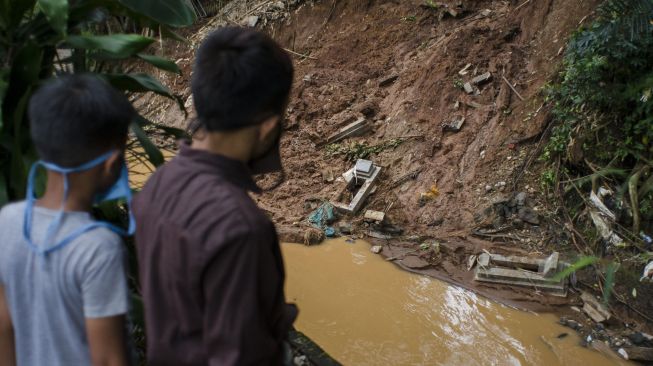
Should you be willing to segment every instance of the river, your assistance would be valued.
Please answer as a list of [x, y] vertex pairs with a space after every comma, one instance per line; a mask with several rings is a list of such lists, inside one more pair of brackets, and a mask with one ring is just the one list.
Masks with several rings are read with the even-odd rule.
[[361, 240], [349, 244], [343, 240], [334, 240], [312, 247], [295, 244], [282, 244], [287, 273], [286, 295], [288, 301], [298, 303], [300, 314], [295, 326], [311, 338], [333, 357], [346, 365], [588, 365], [595, 366], [625, 364], [618, 360], [579, 346], [580, 339], [573, 330], [559, 325], [554, 315], [525, 312], [501, 305], [460, 288], [426, 277], [405, 272], [369, 251], [370, 245]]

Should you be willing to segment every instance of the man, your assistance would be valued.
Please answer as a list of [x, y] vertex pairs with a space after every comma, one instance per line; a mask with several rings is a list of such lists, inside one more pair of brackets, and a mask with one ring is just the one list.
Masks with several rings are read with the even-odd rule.
[[293, 77], [293, 68], [289, 56], [269, 37], [256, 31], [237, 28], [223, 28], [209, 35], [197, 52], [192, 84], [192, 91], [198, 119], [192, 143], [182, 145], [179, 155], [155, 173], [135, 200], [134, 209], [138, 227], [136, 236], [140, 266], [140, 278], [145, 306], [149, 365], [262, 365], [281, 364], [284, 356], [284, 340], [297, 314], [296, 308], [285, 303], [283, 262], [274, 226], [247, 193], [261, 193], [251, 175], [281, 170], [279, 147], [282, 119], [287, 105]]
[[[29, 107], [30, 129], [33, 142], [41, 160], [34, 165], [30, 174], [26, 200], [5, 206], [0, 213], [0, 349], [0, 365], [76, 365], [119, 366], [128, 364], [125, 318], [129, 305], [124, 246], [120, 236], [127, 233], [113, 225], [95, 220], [90, 214], [94, 203], [117, 198], [131, 198], [124, 156], [129, 124], [135, 117], [135, 111], [126, 98], [105, 82], [91, 75], [68, 75], [49, 81], [32, 96]], [[36, 199], [34, 185], [38, 166], [48, 171], [44, 195]]]

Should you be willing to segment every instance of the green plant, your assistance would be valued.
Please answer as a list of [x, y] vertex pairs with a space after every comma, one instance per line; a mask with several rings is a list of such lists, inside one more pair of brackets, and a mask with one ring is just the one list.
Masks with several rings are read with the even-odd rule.
[[[180, 73], [176, 63], [146, 52], [156, 40], [136, 33], [146, 29], [158, 29], [162, 37], [178, 38], [171, 28], [190, 25], [195, 20], [193, 11], [184, 0], [0, 0], [0, 109], [0, 207], [9, 201], [24, 198], [27, 172], [37, 156], [30, 139], [26, 108], [32, 92], [45, 80], [61, 73], [95, 73], [132, 97], [136, 93], [153, 92], [179, 101], [177, 97], [156, 79], [148, 74], [132, 71], [144, 62], [167, 72]], [[159, 125], [139, 116], [131, 125], [134, 138], [129, 144], [130, 153], [157, 166], [163, 163], [163, 155], [148, 136], [148, 132], [156, 131], [165, 135], [179, 135], [184, 132]], [[134, 294], [134, 306], [133, 319], [132, 338], [142, 357], [144, 346], [142, 306], [140, 297]], [[100, 205], [99, 213], [107, 220], [125, 224], [125, 210], [115, 202]], [[128, 244], [132, 273], [136, 273], [134, 246]], [[136, 288], [136, 277], [130, 276], [131, 288]]]
[[432, 0], [425, 0], [425, 5], [428, 7], [432, 9], [436, 9], [436, 10], [440, 8], [440, 5]]
[[[148, 74], [124, 71], [141, 62], [148, 63], [160, 69], [176, 73], [180, 72], [175, 63], [148, 53], [147, 49], [157, 40], [122, 30], [159, 29], [162, 36], [173, 36], [172, 27], [191, 25], [195, 20], [193, 10], [182, 0], [32, 0], [10, 1], [0, 1], [0, 113], [0, 204], [24, 197], [27, 169], [37, 158], [29, 137], [29, 126], [27, 122], [26, 107], [32, 93], [43, 81], [60, 73], [73, 72], [93, 72], [104, 78], [119, 89], [129, 94], [152, 92], [171, 98], [176, 98], [165, 86]], [[142, 117], [132, 123], [132, 129], [148, 159], [157, 166], [163, 162], [163, 155], [150, 140], [144, 130], [160, 127]]]
[[416, 20], [416, 16], [412, 15], [407, 16], [403, 17], [402, 16], [402, 20], [406, 22], [415, 22]]
[[363, 142], [354, 142], [350, 144], [331, 144], [326, 146], [325, 151], [326, 155], [329, 156], [343, 155], [347, 161], [354, 161], [358, 159], [364, 159], [388, 149], [393, 149], [405, 142], [405, 139], [399, 138], [395, 138], [376, 145], [369, 145]]
[[453, 81], [453, 84], [455, 88], [460, 89], [464, 89], [464, 84], [463, 80], [459, 78], [455, 78]]
[[[597, 10], [598, 18], [590, 26], [575, 33], [568, 44], [559, 81], [546, 89], [547, 100], [552, 103], [556, 125], [552, 130], [551, 137], [542, 154], [542, 160], [551, 161], [561, 158], [563, 164], [573, 165], [577, 173], [585, 175], [593, 174], [604, 167], [628, 171], [627, 175], [616, 180], [616, 187], [625, 187], [633, 210], [632, 231], [638, 232], [642, 223], [652, 229], [653, 216], [650, 209], [649, 188], [653, 157], [653, 45], [653, 0], [607, 0]], [[594, 188], [603, 177], [593, 178]]]

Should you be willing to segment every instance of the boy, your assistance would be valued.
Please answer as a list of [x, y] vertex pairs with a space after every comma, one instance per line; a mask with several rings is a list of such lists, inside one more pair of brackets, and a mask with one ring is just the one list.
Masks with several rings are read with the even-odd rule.
[[[129, 124], [136, 113], [126, 98], [103, 81], [91, 75], [59, 77], [47, 83], [35, 93], [30, 101], [29, 112], [32, 140], [41, 160], [31, 170], [26, 201], [6, 205], [0, 212], [0, 338], [0, 365], [101, 365], [122, 366], [128, 363], [125, 334], [125, 315], [128, 310], [128, 289], [126, 279], [123, 244], [118, 234], [125, 234], [121, 230], [107, 223], [95, 221], [90, 214], [93, 204], [106, 199], [125, 198], [129, 201], [130, 195], [123, 158]], [[37, 199], [33, 191], [36, 170], [41, 165], [47, 170], [47, 182], [44, 195]]]
[[249, 196], [249, 192], [261, 193], [252, 175], [280, 170], [279, 140], [293, 77], [293, 67], [289, 56], [269, 37], [253, 30], [238, 28], [223, 28], [209, 35], [198, 50], [192, 81], [192, 89], [198, 120], [192, 143], [183, 145], [178, 156], [155, 173], [135, 200], [134, 211], [140, 225], [136, 235], [148, 338], [148, 364], [152, 366], [169, 365], [278, 365], [288, 360], [284, 341], [297, 314], [296, 308], [285, 303], [283, 261], [274, 225]]

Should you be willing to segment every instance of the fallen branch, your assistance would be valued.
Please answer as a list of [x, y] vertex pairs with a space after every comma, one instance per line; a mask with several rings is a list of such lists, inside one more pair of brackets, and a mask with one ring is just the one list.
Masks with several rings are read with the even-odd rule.
[[523, 101], [525, 100], [515, 88], [505, 77], [506, 76], [502, 76], [502, 77], [505, 82], [510, 88], [517, 96], [521, 101]]
[[529, 3], [532, 0], [526, 0], [526, 1], [514, 9], [513, 11], [516, 11], [520, 9]]
[[628, 181], [628, 187], [633, 217], [633, 223], [632, 230], [635, 234], [639, 233], [641, 223], [641, 219], [639, 206], [638, 183], [640, 179], [641, 175], [645, 174], [649, 167], [647, 166], [641, 167], [637, 166], [634, 170], [635, 171], [632, 175]]
[[286, 48], [284, 48], [284, 50], [290, 53], [300, 57], [305, 58], [316, 60], [318, 59], [316, 58], [306, 54], [301, 54]]

